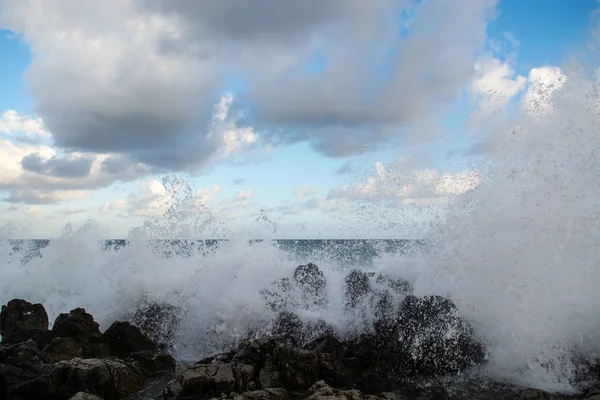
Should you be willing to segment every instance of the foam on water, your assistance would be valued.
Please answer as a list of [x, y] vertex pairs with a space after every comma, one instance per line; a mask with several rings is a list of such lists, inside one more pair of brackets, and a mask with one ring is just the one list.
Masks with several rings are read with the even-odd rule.
[[[481, 186], [457, 199], [431, 234], [429, 251], [410, 255], [381, 252], [370, 268], [414, 281], [416, 293], [450, 295], [491, 351], [487, 373], [492, 377], [551, 390], [570, 390], [573, 366], [564, 355], [577, 349], [587, 355], [600, 351], [600, 232], [599, 228], [600, 170], [600, 138], [598, 127], [598, 80], [573, 67], [564, 74], [569, 77], [559, 89], [539, 87], [539, 94], [548, 94], [539, 106], [490, 131], [487, 141], [489, 167], [484, 172]], [[273, 242], [250, 243], [245, 240], [233, 240], [211, 247], [191, 247], [185, 243], [152, 242], [155, 238], [192, 237], [194, 232], [222, 226], [192, 199], [179, 180], [171, 188], [177, 201], [162, 222], [150, 221], [130, 232], [129, 245], [116, 251], [102, 246], [103, 233], [90, 223], [67, 231], [42, 250], [42, 256], [22, 265], [19, 255], [11, 255], [12, 247], [5, 241], [0, 242], [0, 304], [17, 297], [45, 304], [52, 321], [58, 313], [84, 306], [105, 327], [131, 310], [143, 299], [170, 303], [180, 308], [183, 321], [178, 330], [176, 356], [182, 359], [197, 359], [204, 354], [223, 350], [252, 331], [261, 333], [275, 318], [259, 292], [272, 282], [291, 274], [295, 266], [308, 260], [317, 263], [326, 275], [328, 306], [318, 309], [308, 307], [296, 310], [302, 319], [325, 319], [341, 333], [364, 328], [354, 324], [355, 317], [344, 312], [343, 280], [348, 267], [336, 254], [340, 250], [333, 245], [318, 254], [300, 255], [285, 250]], [[186, 255], [165, 257], [165, 246], [184, 246]]]

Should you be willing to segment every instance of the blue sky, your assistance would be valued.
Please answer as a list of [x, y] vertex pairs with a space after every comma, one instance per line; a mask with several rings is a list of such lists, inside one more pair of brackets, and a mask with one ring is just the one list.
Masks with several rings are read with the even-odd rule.
[[[562, 65], [589, 40], [596, 0], [513, 0], [473, 2], [469, 0], [415, 2], [403, 10], [392, 0], [367, 8], [361, 1], [331, 2], [317, 17], [293, 2], [275, 16], [257, 0], [244, 21], [237, 20], [240, 10], [221, 9], [214, 24], [202, 9], [170, 10], [190, 18], [197, 30], [185, 30], [153, 7], [134, 9], [121, 0], [62, 9], [68, 3], [51, 0], [5, 0], [0, 9], [0, 141], [0, 197], [1, 225], [12, 222], [22, 227], [20, 236], [53, 238], [65, 224], [93, 219], [115, 237], [122, 237], [145, 220], [159, 218], [171, 197], [160, 186], [163, 175], [181, 176], [229, 235], [240, 233], [257, 237], [419, 237], [423, 209], [434, 212], [471, 187], [468, 181], [471, 159], [465, 152], [479, 133], [466, 127], [478, 110], [506, 107], [489, 99], [487, 91], [502, 92], [513, 104], [529, 92], [531, 70]], [[442, 189], [444, 179], [453, 183], [452, 190]]]

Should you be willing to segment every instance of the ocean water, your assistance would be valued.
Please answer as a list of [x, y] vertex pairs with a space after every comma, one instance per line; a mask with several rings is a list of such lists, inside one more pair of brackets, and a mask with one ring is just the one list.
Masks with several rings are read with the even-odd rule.
[[325, 320], [341, 335], [369, 329], [373, 315], [367, 303], [358, 315], [346, 312], [343, 291], [344, 276], [353, 268], [384, 273], [410, 281], [417, 295], [437, 294], [450, 297], [474, 327], [477, 338], [486, 344], [490, 358], [483, 372], [488, 378], [555, 391], [574, 391], [571, 382], [577, 367], [569, 355], [576, 352], [590, 359], [600, 354], [600, 88], [598, 71], [576, 61], [564, 67], [561, 79], [551, 84], [536, 83], [525, 97], [534, 100], [523, 110], [512, 110], [488, 123], [484, 134], [485, 160], [476, 166], [481, 174], [481, 182], [475, 189], [454, 198], [442, 215], [432, 215], [431, 232], [419, 241], [254, 241], [242, 239], [215, 241], [157, 240], [161, 238], [185, 238], [203, 232], [208, 220], [201, 210], [195, 210], [185, 197], [179, 198], [161, 221], [150, 221], [131, 230], [125, 242], [108, 242], [93, 222], [69, 229], [49, 242], [9, 241], [8, 233], [0, 242], [0, 304], [16, 297], [45, 304], [52, 320], [59, 314], [81, 306], [94, 315], [104, 329], [146, 300], [172, 304], [182, 319], [176, 330], [175, 356], [183, 360], [195, 360], [206, 354], [224, 350], [243, 337], [268, 329], [276, 315], [266, 307], [262, 291], [279, 279], [290, 276], [297, 265], [310, 261], [320, 266], [327, 280], [326, 305], [318, 307], [298, 306], [293, 311], [306, 321]]

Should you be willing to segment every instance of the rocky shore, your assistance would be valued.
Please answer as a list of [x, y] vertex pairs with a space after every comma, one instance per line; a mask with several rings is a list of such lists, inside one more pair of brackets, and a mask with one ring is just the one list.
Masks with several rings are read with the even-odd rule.
[[[347, 400], [406, 399], [427, 400], [458, 399], [577, 399], [600, 400], [600, 390], [594, 390], [594, 384], [587, 384], [582, 395], [568, 396], [506, 385], [464, 385], [458, 392], [442, 385], [430, 383], [432, 378], [454, 376], [486, 362], [486, 347], [477, 341], [468, 322], [463, 320], [451, 299], [435, 296], [415, 297], [408, 282], [352, 270], [345, 279], [347, 308], [352, 309], [365, 302], [375, 303], [376, 319], [370, 331], [341, 339], [325, 322], [306, 324], [286, 308], [290, 301], [317, 303], [326, 301], [322, 294], [327, 282], [316, 265], [310, 264], [297, 267], [292, 277], [274, 283], [262, 293], [267, 307], [279, 315], [267, 336], [245, 340], [229, 352], [210, 356], [191, 365], [179, 366], [168, 351], [175, 325], [171, 306], [155, 304], [143, 306], [127, 321], [116, 321], [102, 333], [93, 317], [81, 308], [59, 315], [49, 330], [49, 319], [43, 306], [15, 298], [3, 306], [0, 315], [0, 400], [18, 400], [37, 399], [60, 400], [136, 399], [187, 400], [219, 398], [237, 400]], [[600, 367], [588, 361], [581, 381], [600, 382]], [[402, 301], [395, 305], [392, 294], [402, 294]], [[300, 299], [287, 295], [294, 291], [301, 294]], [[372, 288], [371, 281], [379, 282], [378, 289]], [[171, 330], [158, 329], [166, 324]]]

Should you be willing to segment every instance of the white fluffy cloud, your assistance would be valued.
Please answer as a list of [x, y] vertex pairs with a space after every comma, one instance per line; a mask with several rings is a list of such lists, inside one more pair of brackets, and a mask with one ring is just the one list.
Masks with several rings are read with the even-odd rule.
[[531, 69], [528, 78], [528, 88], [523, 98], [523, 107], [530, 115], [541, 116], [552, 110], [553, 106], [552, 100], [553, 94], [563, 86], [567, 77], [560, 68], [553, 66], [544, 66], [546, 67], [535, 68]]
[[331, 199], [344, 199], [385, 203], [391, 206], [398, 207], [405, 205], [419, 205], [426, 206], [447, 204], [453, 197], [467, 192], [477, 187], [481, 180], [480, 174], [475, 170], [457, 173], [441, 172], [434, 169], [413, 169], [408, 161], [403, 159], [386, 166], [379, 162], [375, 163], [376, 174], [370, 176], [363, 182], [353, 186], [345, 186], [331, 191], [327, 197]]
[[0, 134], [12, 135], [19, 134], [25, 134], [28, 138], [33, 139], [40, 137], [46, 138], [50, 138], [51, 134], [46, 130], [42, 119], [38, 117], [24, 116], [19, 115], [15, 110], [7, 110], [2, 114], [0, 116]]
[[503, 108], [517, 95], [525, 89], [528, 79], [520, 75], [516, 75], [513, 67], [509, 61], [502, 61], [499, 59], [488, 55], [478, 60], [475, 67], [477, 74], [471, 85], [471, 91], [478, 98], [480, 110], [484, 115], [486, 115]]

